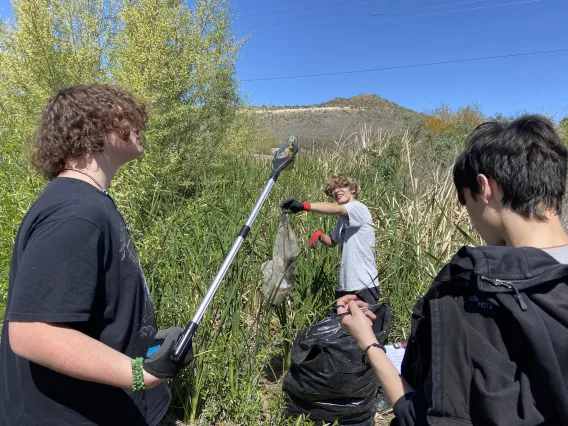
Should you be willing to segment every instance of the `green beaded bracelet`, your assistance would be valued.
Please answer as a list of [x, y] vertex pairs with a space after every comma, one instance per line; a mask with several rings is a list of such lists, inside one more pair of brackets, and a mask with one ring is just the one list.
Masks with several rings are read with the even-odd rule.
[[139, 357], [132, 360], [132, 364], [133, 382], [132, 390], [135, 392], [141, 392], [145, 390], [145, 387], [143, 371], [143, 357]]

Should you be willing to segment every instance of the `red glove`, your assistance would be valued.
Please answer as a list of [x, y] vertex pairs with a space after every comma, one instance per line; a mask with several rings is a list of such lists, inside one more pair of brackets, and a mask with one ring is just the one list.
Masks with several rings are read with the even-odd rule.
[[309, 243], [311, 248], [316, 248], [316, 247], [323, 238], [326, 235], [321, 231], [319, 230], [314, 232], [310, 239], [310, 241]]

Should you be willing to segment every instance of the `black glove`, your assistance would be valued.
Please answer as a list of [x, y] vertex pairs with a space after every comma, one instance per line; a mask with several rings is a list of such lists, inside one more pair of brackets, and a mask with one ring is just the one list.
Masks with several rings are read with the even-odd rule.
[[186, 356], [178, 362], [172, 361], [170, 357], [171, 352], [174, 345], [183, 331], [181, 327], [172, 327], [165, 330], [161, 330], [156, 333], [155, 339], [161, 343], [160, 348], [154, 352], [144, 360], [144, 368], [147, 372], [156, 377], [165, 379], [175, 377], [181, 369], [188, 365], [194, 358], [192, 347], [192, 342], [189, 343], [190, 346]]
[[289, 199], [281, 201], [280, 206], [282, 210], [282, 213], [288, 214], [291, 213], [297, 213], [304, 210], [308, 211], [310, 208], [310, 204], [306, 202], [302, 202], [294, 199]]

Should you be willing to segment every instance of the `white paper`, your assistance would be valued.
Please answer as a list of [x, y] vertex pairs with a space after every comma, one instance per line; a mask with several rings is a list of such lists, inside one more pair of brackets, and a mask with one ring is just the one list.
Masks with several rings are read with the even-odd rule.
[[399, 374], [401, 373], [401, 365], [405, 352], [405, 348], [401, 347], [397, 348], [392, 345], [386, 345], [385, 347], [387, 356], [398, 370]]

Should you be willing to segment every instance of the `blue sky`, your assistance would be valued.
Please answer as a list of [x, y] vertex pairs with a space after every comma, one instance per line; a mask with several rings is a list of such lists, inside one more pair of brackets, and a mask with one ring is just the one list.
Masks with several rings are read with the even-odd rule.
[[[235, 13], [239, 16], [233, 25], [238, 36], [250, 35], [250, 39], [242, 50], [237, 75], [243, 80], [381, 68], [568, 48], [568, 33], [567, 29], [568, 1], [563, 0], [384, 0], [235, 0]], [[382, 71], [307, 78], [242, 82], [243, 91], [253, 105], [300, 105], [321, 103], [335, 97], [349, 97], [364, 93], [372, 93], [414, 110], [430, 111], [443, 102], [455, 107], [477, 102], [488, 115], [500, 112], [507, 115], [525, 111], [552, 115], [558, 118], [568, 115], [568, 52]], [[9, 15], [9, 0], [0, 0], [0, 15]]]

